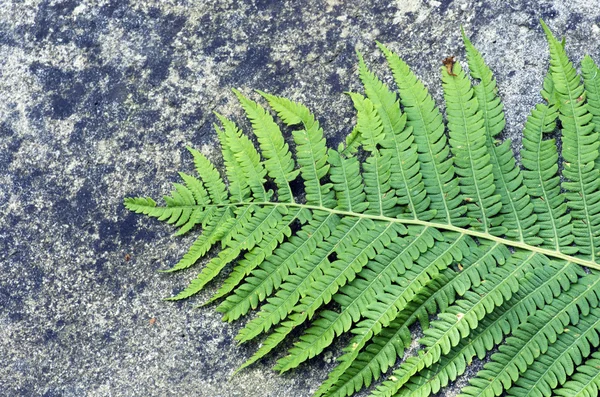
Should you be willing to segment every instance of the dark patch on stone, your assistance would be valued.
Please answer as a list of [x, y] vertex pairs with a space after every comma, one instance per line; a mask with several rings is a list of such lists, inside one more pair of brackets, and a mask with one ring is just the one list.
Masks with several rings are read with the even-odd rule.
[[170, 45], [176, 36], [183, 28], [187, 20], [184, 16], [180, 16], [173, 14], [168, 14], [161, 19], [160, 26], [158, 32], [162, 40], [163, 45]]
[[[65, 26], [65, 17], [70, 15], [78, 4], [78, 2], [74, 0], [68, 0], [53, 2], [46, 0], [40, 4], [36, 15], [34, 27], [34, 37], [38, 40], [42, 40], [49, 37], [51, 35], [53, 40], [61, 39], [64, 42], [70, 42], [69, 38], [64, 33], [63, 29]], [[51, 33], [51, 29], [54, 31]]]
[[224, 334], [222, 340], [218, 342], [217, 347], [220, 349], [224, 349], [229, 345], [232, 343], [232, 339], [230, 335], [226, 334]]
[[[81, 268], [87, 272], [88, 272], [92, 271], [98, 275], [103, 274], [105, 270], [106, 259], [100, 258], [99, 258], [92, 262], [83, 262]], [[99, 281], [102, 282], [106, 279], [104, 278], [98, 278]]]
[[155, 86], [159, 85], [163, 81], [168, 77], [169, 72], [169, 68], [172, 60], [171, 55], [169, 52], [163, 54], [159, 52], [153, 54], [149, 54], [146, 62], [144, 67], [151, 70], [150, 74], [148, 78], [150, 85]]
[[44, 343], [47, 343], [56, 339], [57, 339], [58, 335], [53, 329], [49, 328], [48, 328], [44, 331], [43, 338]]
[[157, 110], [145, 110], [138, 113], [134, 116], [139, 126], [143, 128], [148, 128], [152, 127], [155, 123], [159, 122], [161, 117], [161, 113]]
[[583, 17], [581, 13], [572, 13], [568, 16], [567, 21], [566, 28], [569, 30], [576, 30], [579, 25], [580, 25], [582, 20], [583, 20]]
[[76, 212], [75, 218], [79, 220], [78, 224], [80, 224], [84, 217], [94, 210], [97, 209], [92, 188], [85, 186], [79, 190], [75, 196], [74, 205]]
[[341, 85], [339, 77], [337, 73], [333, 73], [328, 77], [327, 77], [326, 81], [329, 88], [329, 94], [344, 92], [344, 88]]
[[210, 41], [210, 44], [204, 47], [203, 50], [205, 54], [210, 55], [214, 55], [217, 51], [219, 49], [226, 46], [227, 42], [224, 37], [219, 36], [214, 38]]
[[0, 27], [0, 44], [12, 47], [17, 46], [18, 43], [13, 36], [13, 33]]
[[46, 90], [51, 90], [68, 83], [72, 81], [74, 77], [74, 73], [69, 71], [65, 71], [61, 69], [51, 66], [45, 65], [39, 62], [33, 62], [30, 66], [30, 70], [35, 76], [39, 78], [43, 85]]
[[200, 128], [194, 129], [193, 132], [192, 138], [192, 142], [196, 143], [200, 144], [198, 143], [204, 142], [206, 137], [211, 135], [213, 132], [212, 122], [210, 123], [206, 122], [201, 125]]
[[7, 170], [9, 165], [13, 161], [14, 155], [18, 151], [21, 146], [23, 139], [18, 137], [15, 131], [11, 127], [8, 123], [2, 122], [0, 125], [0, 138], [6, 142], [5, 150], [0, 150], [0, 165], [4, 165]]
[[[38, 62], [34, 62], [30, 67], [32, 73], [39, 78], [44, 88], [50, 95], [49, 101], [50, 105], [49, 114], [52, 119], [63, 119], [69, 117], [75, 112], [78, 105], [83, 101], [86, 94], [86, 88], [79, 75], [69, 71], [65, 71], [55, 67], [44, 65]], [[98, 80], [92, 80], [96, 85]], [[43, 117], [43, 115], [37, 115], [36, 117]]]
[[547, 22], [548, 20], [553, 19], [558, 15], [558, 12], [555, 10], [553, 6], [549, 4], [546, 4], [542, 7], [541, 12], [541, 18]]
[[76, 104], [72, 99], [67, 97], [63, 97], [59, 95], [53, 95], [50, 100], [51, 102], [52, 119], [64, 119], [70, 116], [75, 112], [74, 108]]
[[265, 47], [256, 46], [256, 47], [249, 47], [238, 67], [234, 70], [232, 75], [229, 80], [236, 81], [240, 81], [247, 80], [264, 70], [264, 68], [268, 63], [270, 59], [270, 50]]
[[21, 220], [21, 217], [15, 214], [11, 213], [10, 213], [5, 216], [5, 222], [9, 224], [8, 225], [14, 228], [15, 227], [16, 227]]
[[438, 8], [438, 9], [440, 13], [444, 13], [453, 2], [453, 0], [440, 0], [440, 5]]
[[99, 14], [104, 16], [110, 18], [120, 19], [123, 15], [126, 9], [128, 8], [129, 4], [128, 0], [110, 0], [108, 3], [103, 5], [99, 10]]
[[27, 272], [29, 276], [28, 280], [30, 280], [32, 284], [32, 289], [35, 291], [40, 291], [40, 288], [43, 282], [44, 276], [45, 275], [42, 269], [41, 269], [36, 265], [30, 265], [27, 270]]
[[79, 209], [75, 207], [75, 205], [65, 198], [61, 198], [53, 204], [53, 214], [62, 221], [67, 221], [71, 224], [77, 223], [75, 218], [79, 216], [77, 213]]
[[181, 118], [183, 122], [183, 127], [190, 127], [195, 125], [203, 119], [204, 115], [204, 114], [200, 108], [198, 108], [192, 113], [184, 114]]
[[254, 5], [255, 6], [257, 10], [262, 11], [270, 10], [276, 12], [280, 12], [282, 8], [283, 4], [282, 2], [270, 0], [255, 0]]
[[[149, 241], [155, 238], [156, 233], [147, 228], [144, 230], [140, 230], [137, 225], [139, 217], [136, 217], [134, 213], [127, 211], [126, 215], [116, 226], [120, 241], [122, 246], [128, 246], [135, 241]], [[123, 213], [125, 213], [125, 209], [123, 209]]]
[[115, 242], [118, 235], [118, 231], [115, 222], [107, 220], [101, 220], [98, 229], [99, 238], [94, 244], [95, 248], [102, 251], [114, 251], [117, 246]]
[[109, 331], [104, 332], [104, 333], [102, 338], [105, 342], [110, 343], [114, 342], [115, 339], [113, 337], [111, 332]]

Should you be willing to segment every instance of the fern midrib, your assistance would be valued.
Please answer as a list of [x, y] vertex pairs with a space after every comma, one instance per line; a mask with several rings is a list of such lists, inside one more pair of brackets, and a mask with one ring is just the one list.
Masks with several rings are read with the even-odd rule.
[[[545, 288], [547, 288], [558, 279], [565, 276], [564, 269], [571, 265], [566, 262], [562, 269], [557, 271], [552, 277], [521, 298], [516, 302], [512, 306], [486, 326], [482, 332], [468, 339], [462, 339], [467, 342], [459, 349], [455, 351], [453, 356], [446, 355], [447, 362], [438, 369], [435, 374], [429, 377], [417, 390], [421, 389], [437, 379], [441, 373], [444, 373], [444, 368], [456, 363], [453, 360], [460, 358], [464, 353], [464, 358], [468, 354], [470, 358], [477, 355], [475, 346], [477, 342], [482, 341], [482, 344], [484, 338], [488, 337], [496, 325], [499, 327], [518, 311], [521, 307], [531, 303], [534, 296], [542, 294]], [[468, 353], [469, 348], [472, 348], [472, 353]], [[502, 331], [504, 336], [508, 333]], [[529, 318], [533, 315], [528, 315], [527, 318]], [[463, 375], [461, 373], [457, 375]]]
[[261, 202], [244, 202], [242, 203], [230, 203], [216, 204], [204, 206], [181, 206], [181, 208], [202, 208], [232, 206], [245, 206], [249, 205], [268, 206], [301, 207], [313, 211], [324, 211], [342, 216], [353, 217], [397, 223], [405, 225], [416, 225], [456, 232], [461, 234], [499, 243], [509, 246], [549, 256], [554, 258], [572, 262], [579, 265], [588, 267], [593, 269], [600, 270], [600, 264], [586, 259], [571, 256], [558, 251], [548, 249], [534, 246], [523, 242], [514, 241], [492, 235], [487, 233], [459, 227], [449, 224], [444, 224], [416, 219], [393, 218], [379, 215], [366, 214], [334, 209], [312, 205], [293, 203]]
[[524, 242], [522, 222], [514, 202], [512, 195], [505, 178], [506, 177], [501, 168], [496, 149], [497, 147], [493, 142], [494, 138], [491, 133], [489, 110], [488, 106], [494, 98], [488, 98], [488, 90], [485, 89], [488, 82], [491, 84], [493, 80], [484, 80], [482, 71], [478, 71], [479, 78], [484, 89], [482, 90], [484, 98], [483, 105], [479, 108], [482, 112], [483, 119], [486, 132], [486, 146], [490, 155], [490, 162], [492, 165], [492, 172], [494, 176], [494, 180], [500, 182], [503, 186], [498, 186], [496, 190], [498, 193], [503, 190], [506, 193], [507, 201], [510, 207], [508, 212], [513, 215], [518, 226], [517, 230], [520, 242]]
[[[436, 170], [435, 175], [435, 179], [439, 188], [441, 193], [446, 193], [446, 190], [443, 189], [445, 185], [440, 178], [441, 172], [439, 172], [439, 165], [436, 161], [435, 155], [432, 151], [432, 145], [436, 143], [431, 143], [430, 136], [431, 132], [428, 127], [428, 123], [425, 122], [425, 118], [422, 107], [423, 103], [416, 101], [420, 104], [417, 107], [420, 116], [418, 122], [421, 123], [424, 131], [424, 134], [423, 134], [427, 141], [427, 153], [430, 159], [433, 166]], [[441, 200], [445, 211], [445, 217], [448, 223], [451, 223], [452, 219], [450, 210], [448, 207], [446, 200]], [[407, 124], [409, 125], [413, 124], [410, 119], [407, 113]], [[418, 150], [416, 155], [419, 155]], [[415, 128], [413, 125], [413, 132]]]
[[[544, 382], [548, 382], [545, 374], [552, 373], [558, 368], [553, 367], [564, 358], [573, 347], [579, 348], [577, 343], [580, 341], [588, 341], [588, 346], [593, 349], [593, 345], [589, 341], [590, 333], [598, 333], [597, 328], [600, 323], [600, 319], [597, 319], [595, 322], [582, 332], [578, 333], [577, 327], [581, 324], [581, 322], [565, 331], [566, 332], [576, 332], [576, 336], [574, 340], [567, 344], [567, 347], [556, 357], [552, 359], [550, 365], [544, 363], [546, 366], [545, 371], [537, 373], [535, 382], [527, 386], [529, 389], [526, 395], [521, 395], [521, 397], [528, 397], [533, 395], [537, 396], [541, 389], [535, 386], [541, 384], [543, 388]], [[574, 370], [582, 363], [577, 364], [575, 360], [571, 359]], [[585, 359], [585, 355], [582, 355], [582, 360]], [[532, 365], [539, 361], [536, 359]], [[520, 386], [516, 381], [515, 385]], [[559, 382], [560, 385], [565, 384]], [[567, 375], [570, 375], [567, 371]]]
[[[357, 307], [355, 307], [361, 303], [363, 297], [374, 290], [376, 285], [379, 281], [378, 277], [374, 277], [370, 282], [357, 296], [338, 313], [337, 312], [338, 317], [336, 317], [335, 321], [331, 321], [327, 328], [322, 329], [319, 335], [323, 335], [333, 328], [342, 317], [346, 313], [350, 315], [350, 312], [354, 309], [361, 309]], [[423, 228], [420, 233], [416, 236], [414, 240], [409, 243], [404, 249], [403, 247], [402, 253], [406, 253], [411, 246], [422, 236], [423, 236], [428, 229], [427, 228]], [[380, 275], [392, 267], [395, 262], [392, 261], [382, 269], [378, 274], [378, 276]], [[320, 339], [315, 339], [311, 345]], [[400, 253], [398, 257], [401, 255]]]
[[[471, 173], [472, 172], [474, 184], [477, 196], [475, 203], [479, 203], [480, 210], [482, 219], [481, 220], [484, 232], [487, 233], [489, 226], [489, 220], [486, 212], [486, 208], [484, 208], [484, 199], [481, 194], [478, 180], [475, 174], [476, 170], [472, 155], [468, 155]], [[467, 150], [469, 154], [473, 153], [472, 147], [473, 145], [471, 141], [471, 131], [469, 131], [469, 122], [466, 115], [465, 102], [462, 97], [462, 94], [459, 93], [460, 101], [459, 101], [463, 123], [465, 140], [466, 140]], [[460, 92], [460, 88], [457, 87], [456, 77], [452, 79], [455, 90]]]
[[[416, 218], [416, 211], [408, 177], [407, 179], [406, 174], [403, 164], [402, 155], [399, 148], [398, 135], [395, 130], [388, 114], [384, 109], [384, 100], [380, 96], [378, 91], [375, 91], [374, 95], [375, 95], [383, 111], [379, 112], [382, 123], [386, 125], [387, 131], [391, 131], [392, 138], [387, 138], [393, 140], [394, 144], [393, 150], [396, 154], [399, 170], [406, 189], [406, 195], [408, 202], [407, 208], [408, 208], [413, 218]], [[408, 127], [405, 125], [403, 130], [397, 133], [401, 133]]]
[[310, 132], [309, 134], [309, 129], [303, 119], [302, 123], [303, 123], [305, 135], [308, 143], [311, 161], [310, 162], [312, 172], [317, 183], [317, 190], [319, 206], [323, 206], [323, 196], [322, 187], [320, 183], [320, 178], [318, 177], [317, 160], [315, 157], [314, 151], [312, 150], [313, 146], [313, 141], [312, 143]]
[[583, 209], [586, 218], [584, 222], [588, 231], [588, 235], [590, 236], [590, 245], [592, 262], [596, 257], [596, 251], [593, 238], [594, 234], [591, 225], [591, 218], [588, 210], [587, 197], [583, 180], [584, 176], [581, 171], [584, 165], [581, 162], [581, 151], [580, 144], [581, 130], [579, 125], [576, 120], [582, 116], [577, 116], [575, 104], [578, 98], [573, 98], [572, 91], [569, 86], [569, 81], [566, 70], [566, 66], [561, 65], [560, 71], [565, 82], [567, 92], [569, 100], [567, 104], [570, 110], [571, 116], [563, 115], [566, 117], [572, 117], [574, 122], [577, 152], [577, 170], [578, 180], [576, 181], [578, 184], [583, 203]]
[[541, 170], [543, 170], [541, 157], [544, 132], [544, 125], [547, 114], [551, 107], [546, 106], [543, 111], [543, 116], [541, 119], [540, 128], [537, 132], [540, 134], [537, 142], [536, 161], [537, 167], [536, 174], [541, 190], [543, 193], [543, 202], [547, 209], [547, 213], [551, 216], [552, 222], [552, 230], [554, 235], [555, 249], [559, 251], [560, 245], [560, 239], [557, 228], [558, 220], [554, 215], [554, 209], [550, 205], [550, 199], [547, 193], [546, 184], [542, 177]]
[[[502, 374], [506, 373], [511, 364], [516, 366], [515, 361], [519, 358], [523, 358], [519, 354], [526, 350], [530, 346], [528, 342], [535, 341], [538, 335], [545, 335], [548, 326], [554, 328], [553, 320], [557, 319], [566, 313], [569, 314], [569, 309], [578, 304], [578, 300], [573, 300], [561, 309], [547, 321], [545, 326], [538, 329], [533, 336], [529, 337], [527, 342], [520, 347], [516, 353], [513, 352], [512, 357], [507, 363], [503, 364], [501, 372], [496, 372], [496, 376], [492, 378], [485, 378], [489, 382], [486, 387], [480, 390], [478, 395], [484, 395], [485, 390], [493, 389], [494, 382], [498, 381], [504, 384], [500, 378]], [[582, 291], [582, 293], [577, 296], [577, 299], [583, 297], [592, 290], [593, 286], [599, 282], [600, 282], [600, 278], [593, 285], [588, 285], [586, 290]], [[540, 351], [538, 355], [533, 359], [537, 359], [541, 355], [546, 353]], [[556, 336], [562, 334], [562, 332], [556, 332]], [[515, 383], [511, 377], [511, 384]], [[532, 365], [528, 365], [529, 368]]]
[[515, 221], [518, 225], [517, 230], [519, 238], [519, 241], [524, 242], [524, 239], [522, 221], [513, 200], [512, 193], [509, 189], [506, 179], [506, 175], [502, 171], [498, 157], [497, 150], [497, 146], [493, 144], [492, 140], [493, 138], [490, 133], [489, 121], [487, 116], [488, 112], [487, 106], [488, 102], [486, 100], [486, 106], [483, 107], [483, 115], [484, 123], [488, 137], [486, 140], [486, 144], [490, 158], [490, 162], [492, 165], [492, 173], [496, 176], [494, 180], [502, 184], [496, 190], [497, 194], [503, 191], [506, 193], [507, 203], [509, 204], [510, 208], [508, 212], [514, 216]]

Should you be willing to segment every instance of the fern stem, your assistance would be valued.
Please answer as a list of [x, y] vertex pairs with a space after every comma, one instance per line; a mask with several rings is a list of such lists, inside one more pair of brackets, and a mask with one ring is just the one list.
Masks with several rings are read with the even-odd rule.
[[[496, 242], [512, 247], [534, 252], [555, 258], [567, 261], [594, 269], [600, 270], [600, 264], [589, 260], [565, 254], [561, 252], [531, 245], [522, 242], [514, 241], [482, 232], [463, 228], [448, 224], [444, 224], [416, 219], [411, 219], [395, 218], [378, 215], [358, 213], [305, 204], [293, 203], [261, 202], [244, 202], [240, 203], [225, 203], [202, 206], [201, 208], [218, 207], [255, 205], [260, 206], [274, 206], [295, 207], [307, 209], [313, 211], [322, 211], [342, 216], [396, 223], [406, 225], [416, 225], [451, 231], [485, 240]], [[191, 206], [181, 206], [182, 209], [188, 208], [195, 209], [201, 206]]]

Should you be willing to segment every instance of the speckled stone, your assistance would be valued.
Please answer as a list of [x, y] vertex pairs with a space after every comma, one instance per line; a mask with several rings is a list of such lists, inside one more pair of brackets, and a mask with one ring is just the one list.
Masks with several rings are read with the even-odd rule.
[[[255, 88], [304, 102], [316, 113], [332, 146], [353, 128], [353, 114], [346, 90], [360, 90], [356, 70], [356, 48], [386, 81], [392, 80], [373, 41], [379, 40], [398, 52], [421, 76], [439, 103], [442, 97], [439, 70], [443, 58], [454, 54], [464, 65], [464, 50], [459, 36], [461, 23], [495, 72], [506, 109], [507, 127], [503, 137], [512, 139], [517, 150], [526, 115], [536, 102], [548, 61], [546, 44], [537, 19], [543, 17], [556, 34], [567, 36], [567, 49], [577, 63], [587, 52], [600, 61], [600, 9], [588, 0], [513, 1], [431, 0], [362, 1], [322, 0], [285, 1], [65, 0], [0, 0], [0, 356], [0, 396], [199, 396], [204, 397], [309, 396], [325, 378], [343, 344], [339, 342], [321, 356], [281, 377], [269, 369], [282, 351], [230, 379], [233, 372], [257, 348], [256, 343], [237, 347], [233, 338], [244, 322], [222, 323], [212, 308], [194, 309], [215, 287], [186, 302], [168, 303], [159, 299], [182, 289], [195, 272], [167, 275], [156, 272], [175, 264], [193, 240], [193, 235], [174, 239], [168, 226], [124, 210], [123, 197], [134, 195], [160, 196], [168, 192], [179, 171], [193, 169], [185, 145], [195, 146], [216, 159], [213, 110], [246, 124], [230, 89], [235, 87], [250, 95]], [[465, 376], [444, 395], [455, 395]]]

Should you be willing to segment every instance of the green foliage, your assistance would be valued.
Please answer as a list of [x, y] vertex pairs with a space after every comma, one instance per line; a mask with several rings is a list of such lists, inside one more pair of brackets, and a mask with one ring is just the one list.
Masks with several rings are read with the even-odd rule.
[[[233, 122], [218, 114], [220, 125], [214, 125], [222, 148], [225, 179], [201, 152], [190, 149], [198, 176], [183, 174], [162, 207], [149, 197], [126, 198], [126, 208], [174, 225], [180, 235], [198, 228], [202, 231], [187, 253], [168, 272], [180, 271], [199, 264], [209, 252], [218, 251], [183, 291], [169, 299], [176, 300], [193, 296], [231, 264], [231, 270], [208, 302], [220, 300], [217, 309], [228, 322], [259, 310], [235, 337], [241, 344], [266, 335], [257, 351], [239, 370], [263, 358], [302, 325], [304, 330], [274, 368], [284, 373], [321, 353], [346, 332], [350, 341], [315, 396], [349, 396], [389, 375], [371, 391], [374, 396], [429, 396], [462, 376], [475, 359], [489, 358], [481, 371], [462, 389], [461, 396], [597, 396], [599, 391], [600, 291], [600, 70], [589, 56], [582, 61], [582, 80], [567, 57], [564, 42], [556, 39], [542, 21], [550, 50], [550, 67], [540, 96], [545, 100], [531, 111], [523, 132], [521, 165], [517, 164], [509, 141], [498, 142], [506, 122], [492, 71], [463, 32], [469, 71], [465, 72], [459, 62], [440, 69], [446, 105], [446, 124], [430, 94], [404, 61], [382, 44], [378, 44], [389, 64], [398, 92], [389, 89], [358, 54], [358, 72], [365, 93], [348, 93], [357, 112], [355, 128], [336, 149], [328, 148], [318, 120], [304, 105], [259, 91], [283, 124], [283, 131], [267, 108], [235, 91], [252, 127], [260, 150]], [[412, 341], [409, 328], [417, 322], [423, 330], [417, 353], [403, 358]]]

